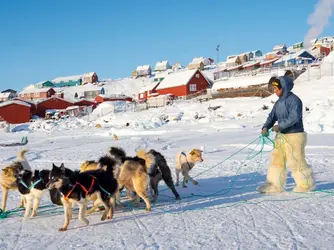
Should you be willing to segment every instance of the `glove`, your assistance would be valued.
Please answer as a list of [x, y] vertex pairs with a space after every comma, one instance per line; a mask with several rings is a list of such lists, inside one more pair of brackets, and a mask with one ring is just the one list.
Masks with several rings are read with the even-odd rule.
[[274, 125], [272, 129], [274, 132], [278, 133], [279, 131], [278, 125]]
[[261, 132], [262, 135], [264, 136], [268, 136], [269, 134], [267, 128], [263, 128]]

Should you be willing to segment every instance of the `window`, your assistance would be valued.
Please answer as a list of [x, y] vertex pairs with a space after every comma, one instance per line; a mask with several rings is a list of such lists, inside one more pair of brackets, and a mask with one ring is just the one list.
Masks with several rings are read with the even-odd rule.
[[140, 99], [143, 99], [144, 98], [144, 94], [142, 92], [140, 95]]
[[196, 86], [196, 84], [190, 84], [189, 89], [191, 92], [196, 92], [197, 91]]
[[40, 96], [39, 92], [35, 92], [34, 95], [35, 97], [39, 97]]
[[199, 78], [199, 73], [198, 73], [194, 76], [197, 78]]

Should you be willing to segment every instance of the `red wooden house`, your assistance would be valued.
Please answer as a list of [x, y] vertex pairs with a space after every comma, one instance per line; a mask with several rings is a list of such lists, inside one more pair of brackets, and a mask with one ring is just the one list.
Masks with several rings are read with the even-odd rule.
[[49, 98], [57, 93], [56, 92], [53, 88], [28, 88], [19, 93], [19, 98], [25, 100], [32, 100]]
[[178, 97], [197, 93], [205, 91], [210, 85], [208, 81], [198, 69], [189, 70], [170, 74], [162, 81], [156, 89], [157, 93], [161, 95], [171, 94]]
[[82, 100], [79, 100], [73, 103], [75, 104], [72, 105], [81, 107], [84, 106], [93, 106], [93, 110], [96, 106], [96, 102], [91, 101], [84, 99], [80, 99]]
[[11, 100], [6, 102], [0, 103], [0, 117], [1, 117], [7, 122], [12, 124], [16, 124], [29, 122], [29, 121], [31, 117], [31, 113], [30, 111], [31, 105], [25, 102], [23, 102], [15, 100]]
[[45, 117], [45, 114], [46, 110], [52, 110], [50, 109], [60, 110], [64, 110], [68, 107], [73, 106], [73, 103], [64, 99], [56, 97], [53, 97], [37, 102], [36, 107], [37, 105], [37, 112], [36, 112], [39, 117]]
[[140, 89], [138, 96], [138, 100], [143, 101], [147, 100], [151, 94], [156, 93], [156, 88], [159, 86], [160, 82], [161, 81], [155, 81], [150, 84]]
[[35, 102], [21, 99], [17, 97], [12, 100], [14, 100], [26, 103], [30, 105], [30, 110], [31, 116], [32, 116], [36, 115], [37, 111], [36, 104]]

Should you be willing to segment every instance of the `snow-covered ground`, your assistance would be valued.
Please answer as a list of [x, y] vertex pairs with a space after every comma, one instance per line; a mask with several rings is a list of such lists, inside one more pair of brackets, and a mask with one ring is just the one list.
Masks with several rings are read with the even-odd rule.
[[[96, 111], [94, 117], [73, 118], [56, 123], [37, 122], [29, 126], [22, 127], [22, 132], [8, 133], [0, 131], [0, 137], [3, 142], [20, 141], [22, 136], [27, 135], [29, 140], [27, 157], [32, 167], [38, 169], [51, 168], [52, 163], [59, 164], [63, 162], [68, 168], [77, 169], [84, 160], [96, 160], [105, 153], [109, 146], [122, 146], [129, 155], [134, 155], [137, 148], [155, 149], [164, 155], [172, 171], [175, 166], [175, 155], [181, 151], [189, 151], [195, 147], [203, 150], [204, 162], [196, 166], [190, 173], [200, 183], [197, 187], [190, 183], [186, 189], [177, 187], [183, 199], [177, 202], [162, 181], [160, 185], [160, 195], [151, 212], [145, 212], [143, 203], [134, 209], [118, 208], [113, 219], [105, 222], [100, 221], [101, 214], [97, 213], [89, 216], [90, 226], [83, 226], [77, 219], [77, 210], [67, 232], [56, 231], [63, 223], [63, 209], [51, 205], [48, 194], [45, 194], [37, 217], [23, 222], [20, 216], [12, 215], [0, 221], [0, 249], [285, 249], [331, 249], [334, 243], [333, 220], [334, 199], [331, 192], [334, 192], [334, 171], [332, 167], [334, 163], [334, 110], [333, 106], [334, 90], [334, 76], [308, 81], [301, 78], [296, 81], [293, 92], [300, 96], [308, 110], [304, 112], [304, 120], [305, 128], [308, 133], [307, 160], [313, 167], [317, 184], [317, 191], [307, 194], [298, 194], [290, 192], [294, 185], [293, 178], [288, 178], [287, 193], [272, 195], [260, 195], [255, 188], [264, 182], [271, 148], [270, 144], [265, 146], [263, 154], [248, 160], [260, 147], [254, 148], [262, 126], [277, 97], [273, 96], [264, 99], [250, 98], [218, 99], [200, 103], [193, 100], [176, 102], [170, 106], [142, 111], [116, 112], [113, 108], [108, 113]], [[5, 165], [13, 161], [20, 148], [0, 147], [0, 164]], [[19, 193], [10, 191], [8, 209], [15, 208], [19, 202]], [[252, 142], [252, 144], [237, 154], [232, 155]], [[222, 106], [213, 112], [207, 108]], [[120, 139], [114, 142], [113, 133]], [[102, 128], [95, 128], [96, 124], [100, 124]], [[270, 109], [262, 109], [265, 104]]]

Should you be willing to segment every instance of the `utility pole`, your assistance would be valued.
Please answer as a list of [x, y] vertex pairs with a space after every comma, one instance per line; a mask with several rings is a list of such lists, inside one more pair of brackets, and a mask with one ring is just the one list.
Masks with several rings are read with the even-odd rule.
[[219, 49], [220, 45], [217, 45], [216, 49], [217, 53], [217, 62], [216, 63], [218, 67], [219, 59]]

